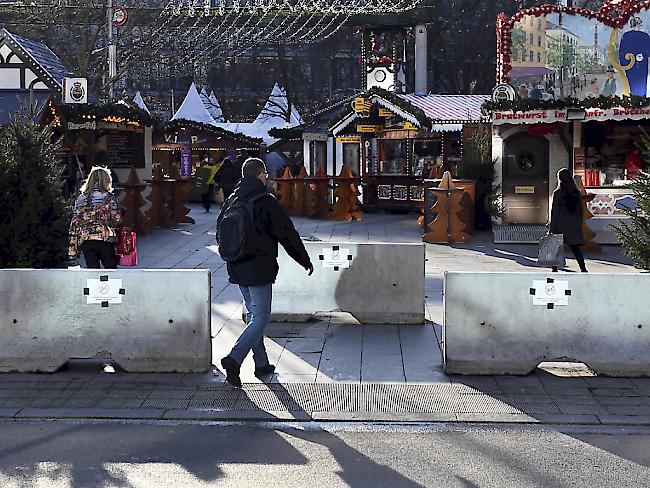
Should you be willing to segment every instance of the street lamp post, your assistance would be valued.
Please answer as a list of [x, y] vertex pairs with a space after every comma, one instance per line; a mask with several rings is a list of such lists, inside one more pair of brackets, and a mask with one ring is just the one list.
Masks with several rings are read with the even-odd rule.
[[108, 0], [107, 12], [108, 30], [107, 42], [108, 48], [108, 94], [109, 102], [112, 102], [114, 94], [113, 90], [115, 79], [117, 72], [117, 47], [113, 41], [113, 4], [112, 0]]

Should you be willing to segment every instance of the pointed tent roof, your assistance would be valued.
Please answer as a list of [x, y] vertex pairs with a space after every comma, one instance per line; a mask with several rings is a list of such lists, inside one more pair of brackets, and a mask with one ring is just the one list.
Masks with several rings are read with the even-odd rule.
[[208, 110], [217, 122], [227, 122], [223, 114], [223, 112], [213, 91], [212, 90], [208, 98], [210, 103], [207, 106]]
[[171, 120], [177, 120], [181, 119], [194, 121], [205, 124], [212, 125], [216, 125], [216, 122], [206, 108], [203, 101], [196, 88], [195, 83], [192, 83], [185, 98], [178, 110], [174, 115]]
[[146, 105], [144, 101], [140, 92], [141, 91], [137, 91], [134, 97], [133, 103], [134, 102], [136, 106], [150, 114], [150, 111]]
[[271, 93], [264, 107], [254, 122], [254, 123], [277, 127], [293, 126], [302, 124], [302, 118], [294, 105], [292, 105], [290, 119], [287, 124], [286, 113], [289, 107], [289, 103], [285, 89], [280, 84], [276, 83], [273, 88]]
[[207, 91], [205, 87], [201, 88], [200, 96], [202, 101], [205, 107], [210, 114], [217, 123], [221, 123], [226, 122], [223, 116], [223, 113], [213, 92], [208, 97]]

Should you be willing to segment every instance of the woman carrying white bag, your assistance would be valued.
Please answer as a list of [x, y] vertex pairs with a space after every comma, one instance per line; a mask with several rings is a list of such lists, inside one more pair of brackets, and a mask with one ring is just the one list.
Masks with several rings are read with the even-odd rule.
[[[544, 252], [550, 252], [557, 247], [556, 253], [561, 256], [561, 245], [562, 241], [570, 247], [580, 268], [581, 272], [587, 272], [584, 257], [580, 248], [585, 242], [582, 229], [583, 221], [583, 214], [582, 199], [592, 199], [594, 195], [582, 195], [578, 189], [569, 170], [564, 168], [559, 170], [557, 174], [558, 186], [553, 192], [552, 205], [549, 226], [549, 235], [544, 238], [540, 244], [540, 260]], [[563, 255], [560, 260], [564, 260]]]

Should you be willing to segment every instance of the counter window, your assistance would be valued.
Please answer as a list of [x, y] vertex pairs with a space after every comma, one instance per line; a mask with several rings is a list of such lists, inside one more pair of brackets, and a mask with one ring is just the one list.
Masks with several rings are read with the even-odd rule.
[[583, 129], [584, 168], [575, 163], [575, 170], [577, 174], [584, 173], [584, 186], [624, 186], [637, 177], [639, 170], [648, 171], [650, 165], [635, 143], [641, 140], [644, 131], [650, 131], [650, 123], [643, 121], [632, 124], [592, 122], [584, 123]]
[[438, 165], [442, 168], [442, 147], [441, 140], [418, 140], [414, 141], [414, 168], [413, 172], [414, 176], [429, 177], [433, 168]]
[[407, 152], [407, 142], [402, 140], [396, 141], [391, 141], [385, 140], [383, 143], [383, 156], [380, 167], [380, 174], [397, 175], [404, 175], [408, 174]]

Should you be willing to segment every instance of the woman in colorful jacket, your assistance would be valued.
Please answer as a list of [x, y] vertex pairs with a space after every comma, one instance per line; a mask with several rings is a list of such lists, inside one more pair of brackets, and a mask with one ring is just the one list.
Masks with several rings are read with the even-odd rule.
[[74, 209], [70, 229], [70, 241], [69, 254], [73, 259], [83, 253], [87, 268], [99, 269], [101, 267], [108, 269], [117, 269], [117, 259], [115, 253], [115, 245], [117, 238], [117, 230], [121, 223], [122, 217], [113, 190], [110, 172], [107, 168], [95, 166], [91, 170], [80, 190], [80, 195], [75, 201]]

